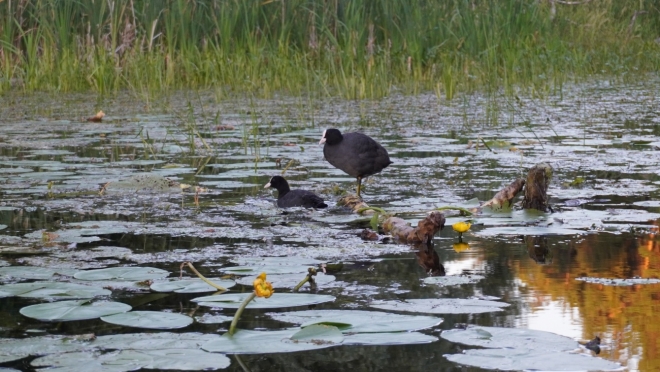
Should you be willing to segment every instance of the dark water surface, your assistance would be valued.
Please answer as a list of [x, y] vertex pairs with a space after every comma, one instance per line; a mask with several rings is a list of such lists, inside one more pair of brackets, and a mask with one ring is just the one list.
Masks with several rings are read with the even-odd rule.
[[[0, 98], [0, 223], [0, 266], [35, 266], [81, 270], [117, 266], [154, 266], [178, 275], [180, 263], [191, 260], [203, 274], [218, 277], [247, 258], [284, 257], [290, 264], [316, 262], [344, 263], [333, 282], [319, 285], [317, 293], [336, 296], [336, 300], [313, 308], [377, 310], [369, 306], [376, 300], [493, 297], [510, 305], [501, 311], [474, 314], [439, 314], [442, 324], [421, 332], [439, 339], [427, 344], [384, 346], [342, 346], [303, 352], [231, 356], [230, 370], [274, 371], [399, 370], [479, 371], [447, 360], [444, 356], [472, 348], [440, 338], [439, 334], [459, 323], [550, 331], [582, 342], [601, 337], [600, 357], [620, 363], [631, 371], [660, 371], [659, 338], [660, 284], [611, 285], [606, 279], [659, 278], [660, 262], [658, 239], [660, 172], [660, 106], [657, 82], [626, 88], [602, 83], [578, 87], [550, 99], [474, 97], [439, 103], [435, 96], [395, 97], [376, 102], [277, 98], [272, 100], [234, 99], [218, 103], [211, 95], [183, 93], [147, 106], [130, 97], [89, 102], [86, 96]], [[555, 169], [550, 191], [554, 213], [536, 214], [517, 210], [476, 216], [472, 229], [463, 236], [469, 247], [455, 245], [459, 238], [449, 225], [436, 236], [433, 249], [422, 258], [415, 248], [399, 244], [361, 241], [359, 234], [370, 221], [334, 205], [341, 190], [352, 192], [356, 181], [326, 163], [318, 143], [324, 129], [332, 127], [366, 132], [387, 147], [394, 164], [364, 183], [363, 199], [415, 223], [434, 207], [471, 206], [486, 200], [538, 162], [548, 162]], [[160, 332], [119, 326], [96, 320], [50, 323], [24, 317], [18, 310], [45, 300], [7, 297], [0, 299], [0, 337], [18, 339], [32, 336]], [[207, 294], [167, 294], [113, 288], [111, 299], [132, 305], [134, 310], [161, 310], [194, 316], [233, 315], [234, 310], [198, 306], [191, 299]], [[282, 170], [293, 187], [314, 190], [332, 206], [322, 211], [294, 210], [285, 215], [273, 205], [274, 194], [262, 186]], [[292, 326], [272, 319], [267, 313], [308, 309], [304, 306], [277, 310], [246, 310], [238, 326], [244, 329], [277, 329]], [[477, 274], [485, 277], [473, 284], [446, 286], [424, 283], [435, 257], [446, 275]], [[225, 333], [230, 323], [208, 324], [197, 322], [172, 332]], [[178, 183], [204, 187], [196, 206], [193, 191], [162, 185], [163, 176]], [[0, 366], [31, 371], [30, 356]], [[84, 122], [100, 108], [107, 114], [102, 123]], [[86, 256], [90, 248], [113, 247], [108, 255]], [[448, 212], [447, 225], [463, 219]], [[231, 292], [249, 292], [251, 287], [238, 285]], [[3, 284], [23, 280], [0, 275]], [[135, 181], [154, 183], [146, 190]], [[484, 139], [491, 148], [473, 146]], [[100, 187], [109, 182], [106, 192], [99, 196]], [[15, 247], [34, 247], [16, 254]]]

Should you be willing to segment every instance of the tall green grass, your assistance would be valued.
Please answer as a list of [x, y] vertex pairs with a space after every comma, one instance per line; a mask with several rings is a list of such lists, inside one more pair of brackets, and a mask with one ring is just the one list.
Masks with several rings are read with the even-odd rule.
[[177, 89], [215, 89], [220, 96], [240, 92], [264, 98], [281, 91], [291, 94], [353, 98], [382, 97], [395, 91], [413, 94], [428, 90], [451, 100], [458, 92], [503, 90], [511, 94], [522, 89], [541, 95], [556, 93], [566, 83], [600, 75], [616, 79], [637, 79], [660, 67], [660, 47], [655, 40], [660, 36], [660, 3], [656, 0], [594, 0], [571, 6], [552, 0], [421, 0], [410, 2], [395, 0], [79, 0], [0, 0], [0, 93], [11, 91], [92, 91], [105, 94], [127, 89], [146, 97]]

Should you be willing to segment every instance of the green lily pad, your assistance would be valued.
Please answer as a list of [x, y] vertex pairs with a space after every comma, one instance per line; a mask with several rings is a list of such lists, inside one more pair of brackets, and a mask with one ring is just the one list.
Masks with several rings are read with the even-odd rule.
[[[202, 349], [207, 351], [231, 354], [267, 354], [274, 353], [293, 352], [324, 348], [334, 346], [341, 344], [337, 333], [341, 336], [341, 331], [322, 333], [314, 338], [308, 334], [306, 338], [301, 340], [295, 340], [291, 338], [302, 330], [298, 328], [284, 330], [270, 331], [239, 330], [232, 336], [225, 334], [217, 340], [211, 341], [202, 345]], [[323, 339], [326, 335], [329, 339]]]
[[[153, 283], [150, 288], [157, 292], [193, 293], [218, 291], [218, 289], [206, 283], [199, 278], [191, 279], [180, 279], [174, 278], [167, 281]], [[217, 278], [206, 278], [218, 285], [225, 288], [230, 288], [236, 285], [236, 282], [232, 280], [228, 280]], [[248, 284], [252, 286], [252, 283]]]
[[220, 354], [210, 353], [195, 349], [161, 349], [159, 350], [124, 350], [105, 353], [101, 354], [97, 353], [79, 352], [49, 355], [35, 359], [30, 363], [36, 367], [55, 367], [54, 371], [80, 371], [80, 367], [84, 366], [85, 370], [92, 371], [132, 371], [143, 368], [150, 369], [185, 370], [190, 371], [219, 369], [228, 367], [230, 363], [229, 358]]
[[608, 278], [584, 277], [579, 277], [574, 280], [583, 281], [588, 283], [599, 284], [609, 286], [628, 286], [637, 285], [656, 284], [660, 283], [660, 279], [652, 278], [630, 278], [626, 279]]
[[104, 301], [92, 302], [89, 300], [70, 300], [33, 305], [21, 308], [19, 312], [24, 316], [44, 321], [68, 321], [92, 319], [108, 315], [130, 311], [132, 306], [117, 302]]
[[136, 281], [160, 279], [169, 275], [169, 271], [151, 267], [115, 267], [110, 268], [82, 271], [76, 272], [74, 275], [75, 279], [92, 281], [101, 280], [117, 280]]
[[125, 334], [105, 335], [96, 337], [90, 345], [91, 347], [107, 350], [126, 350], [130, 349], [141, 350], [172, 349], [197, 349], [204, 343], [220, 338], [221, 336], [217, 334], [187, 333], [157, 332], [159, 333], [133, 333]]
[[106, 289], [71, 283], [55, 282], [35, 282], [31, 283], [18, 283], [14, 284], [0, 285], [0, 298], [15, 296], [33, 298], [66, 299], [83, 298], [91, 298], [101, 296], [110, 295], [112, 292]]
[[48, 280], [61, 275], [68, 276], [72, 276], [78, 271], [74, 269], [53, 268], [30, 266], [10, 266], [6, 267], [0, 267], [0, 276], [5, 276], [23, 279], [44, 280]]
[[449, 360], [461, 364], [491, 369], [508, 370], [541, 370], [564, 371], [589, 370], [618, 370], [622, 367], [616, 363], [599, 358], [573, 353], [578, 347], [578, 343], [570, 338], [549, 332], [525, 329], [492, 327], [470, 326], [465, 329], [453, 329], [442, 332], [441, 337], [450, 341], [468, 345], [490, 348], [465, 350], [463, 354], [444, 355]]
[[325, 324], [335, 326], [345, 333], [388, 332], [410, 331], [430, 328], [440, 324], [443, 320], [437, 317], [414, 315], [407, 315], [387, 313], [376, 311], [348, 310], [306, 310], [280, 313], [268, 313], [267, 315], [276, 320], [289, 323], [300, 324], [304, 328], [314, 324]]
[[[275, 293], [269, 298], [262, 298], [258, 297], [249, 303], [246, 308], [251, 309], [266, 309], [302, 306], [334, 301], [336, 297], [328, 295], [321, 295], [301, 293]], [[201, 306], [219, 307], [226, 308], [238, 308], [242, 303], [251, 293], [233, 293], [200, 297], [190, 300]]]
[[218, 315], [204, 314], [205, 315], [195, 317], [195, 319], [197, 323], [206, 324], [218, 324], [222, 323], [231, 322], [234, 318], [231, 316]]
[[506, 226], [504, 227], [492, 227], [477, 231], [475, 235], [483, 237], [489, 237], [501, 235], [516, 235], [514, 236], [523, 235], [535, 236], [556, 235], [579, 235], [586, 234], [588, 231], [574, 229], [551, 226]]
[[501, 311], [503, 307], [509, 306], [509, 304], [501, 302], [495, 301], [475, 299], [463, 299], [441, 298], [439, 299], [410, 299], [403, 301], [397, 301], [393, 300], [385, 301], [373, 301], [369, 306], [385, 310], [439, 314], [469, 314], [490, 312]]
[[[272, 283], [274, 288], [294, 288], [298, 283], [304, 279], [307, 273], [285, 274], [267, 274], [267, 280]], [[336, 278], [332, 275], [318, 273], [314, 278], [318, 286], [322, 286], [335, 280]], [[237, 279], [237, 283], [243, 285], [252, 286], [253, 279], [255, 278], [247, 276], [249, 277], [241, 277]]]
[[308, 268], [313, 266], [279, 265], [275, 265], [253, 266], [244, 266], [224, 267], [219, 270], [224, 272], [236, 275], [245, 275], [256, 276], [265, 271], [269, 276], [272, 274], [298, 274], [302, 273], [306, 274], [308, 272]]
[[427, 284], [434, 284], [442, 286], [453, 286], [467, 284], [473, 284], [479, 281], [484, 279], [485, 277], [481, 275], [450, 275], [446, 276], [437, 276], [424, 278], [423, 282]]
[[291, 340], [298, 342], [328, 343], [338, 344], [343, 342], [344, 337], [341, 331], [337, 327], [329, 325], [314, 324], [302, 329], [291, 336]]
[[424, 334], [417, 332], [382, 332], [378, 333], [366, 333], [346, 334], [343, 343], [345, 345], [400, 345], [423, 344], [434, 342], [438, 340], [437, 337]]
[[133, 327], [155, 329], [173, 329], [186, 327], [192, 323], [193, 319], [187, 315], [155, 311], [132, 311], [130, 312], [120, 313], [101, 317], [102, 321], [113, 324]]
[[461, 354], [444, 355], [448, 360], [464, 365], [490, 369], [518, 371], [523, 370], [566, 371], [621, 371], [621, 365], [604, 359], [581, 354], [574, 354], [555, 351], [542, 351], [523, 349], [470, 349]]
[[0, 363], [3, 363], [24, 358], [33, 355], [43, 355], [53, 353], [63, 353], [67, 352], [78, 351], [85, 348], [85, 344], [75, 338], [69, 337], [48, 335], [48, 336], [33, 337], [18, 339], [0, 339]]

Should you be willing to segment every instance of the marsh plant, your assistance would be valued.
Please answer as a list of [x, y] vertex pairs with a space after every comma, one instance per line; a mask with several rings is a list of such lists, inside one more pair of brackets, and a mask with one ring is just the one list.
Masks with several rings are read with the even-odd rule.
[[178, 89], [213, 89], [220, 98], [239, 90], [267, 98], [280, 90], [294, 95], [314, 93], [319, 95], [352, 98], [382, 97], [396, 91], [413, 94], [423, 91], [435, 91], [439, 98], [452, 99], [459, 92], [502, 89], [511, 94], [521, 88], [541, 96], [561, 91], [563, 84], [597, 74], [619, 79], [637, 79], [658, 69], [660, 53], [657, 43], [660, 15], [656, 0], [563, 2], [551, 0], [453, 1], [422, 0], [413, 3], [397, 1], [299, 0], [276, 1], [210, 0], [92, 0], [86, 1], [0, 0], [0, 91], [93, 91], [104, 95], [126, 89], [143, 98]]

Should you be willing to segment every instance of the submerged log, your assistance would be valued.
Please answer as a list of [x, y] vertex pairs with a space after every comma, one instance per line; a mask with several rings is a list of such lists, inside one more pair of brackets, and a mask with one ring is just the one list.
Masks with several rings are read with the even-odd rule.
[[445, 276], [446, 272], [444, 267], [440, 261], [439, 256], [435, 250], [432, 243], [427, 242], [425, 243], [418, 244], [414, 246], [417, 250], [416, 255], [418, 264], [423, 268], [428, 275], [433, 276]]
[[385, 220], [382, 225], [385, 233], [389, 233], [397, 240], [402, 243], [426, 243], [431, 242], [435, 234], [444, 227], [445, 222], [445, 218], [443, 214], [439, 212], [431, 212], [427, 217], [419, 221], [417, 227], [412, 227], [402, 219], [397, 217], [390, 217]]
[[545, 212], [547, 212], [549, 208], [547, 191], [553, 172], [553, 168], [547, 163], [539, 163], [528, 172], [523, 203], [523, 209], [536, 209]]
[[513, 198], [522, 190], [525, 183], [525, 179], [519, 178], [514, 181], [509, 185], [503, 189], [498, 192], [493, 198], [481, 205], [481, 207], [490, 207], [494, 209], [499, 208], [507, 208], [511, 206]]

